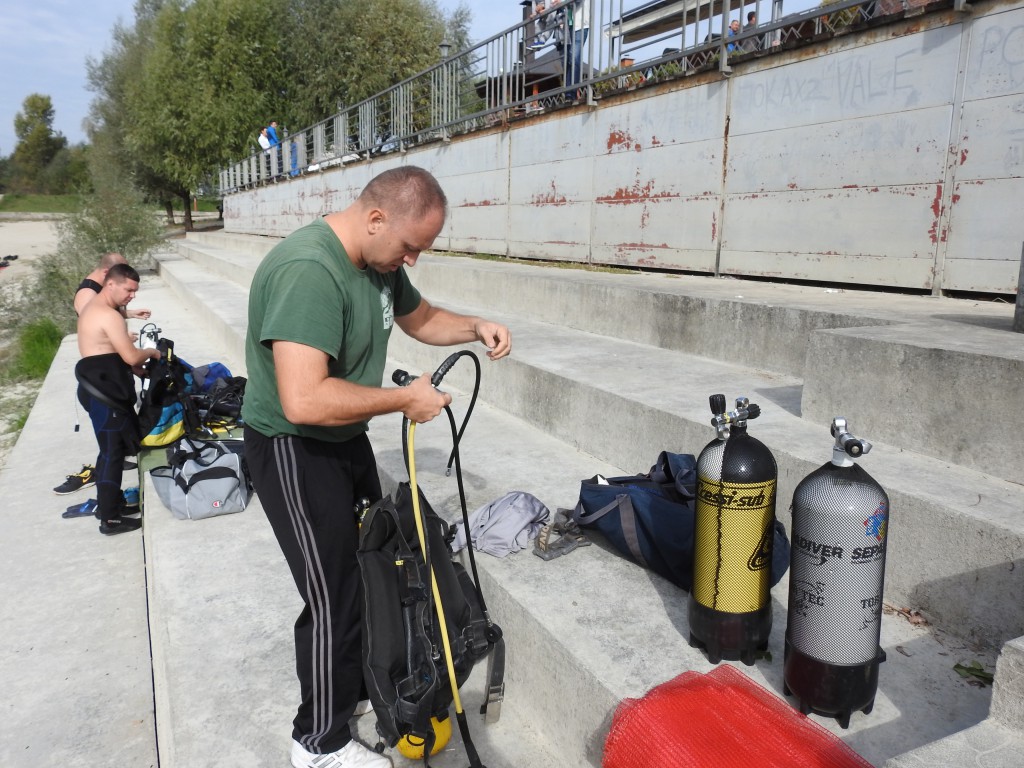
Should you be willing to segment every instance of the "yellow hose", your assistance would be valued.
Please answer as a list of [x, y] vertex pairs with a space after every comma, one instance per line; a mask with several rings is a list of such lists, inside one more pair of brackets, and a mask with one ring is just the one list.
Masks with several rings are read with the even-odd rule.
[[[445, 618], [437, 583], [432, 566], [430, 571], [431, 587], [442, 636], [447, 668], [456, 714], [462, 714], [463, 710], [461, 704]], [[408, 451], [410, 484], [415, 522], [422, 553], [428, 552], [420, 507], [418, 487], [416, 479], [414, 444], [414, 438], [416, 423], [411, 421], [408, 431]]]

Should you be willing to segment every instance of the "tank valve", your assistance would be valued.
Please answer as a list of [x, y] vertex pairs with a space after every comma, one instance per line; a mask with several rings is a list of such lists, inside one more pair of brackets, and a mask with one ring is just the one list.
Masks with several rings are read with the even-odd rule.
[[711, 423], [716, 429], [718, 440], [727, 440], [730, 435], [730, 425], [745, 426], [747, 420], [757, 418], [760, 414], [760, 407], [756, 404], [751, 404], [747, 397], [736, 397], [736, 410], [726, 412], [726, 400], [724, 394], [716, 394], [709, 397], [709, 402], [713, 417]]
[[843, 417], [835, 417], [831, 425], [831, 433], [835, 440], [832, 463], [838, 466], [850, 466], [854, 462], [850, 461], [871, 451], [872, 445], [869, 441], [854, 436], [848, 429], [847, 420]]

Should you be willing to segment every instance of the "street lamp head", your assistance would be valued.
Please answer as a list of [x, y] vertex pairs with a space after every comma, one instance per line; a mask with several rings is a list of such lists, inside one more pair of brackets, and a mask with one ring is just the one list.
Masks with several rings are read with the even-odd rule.
[[439, 45], [440, 55], [442, 60], [448, 59], [452, 45], [445, 38]]

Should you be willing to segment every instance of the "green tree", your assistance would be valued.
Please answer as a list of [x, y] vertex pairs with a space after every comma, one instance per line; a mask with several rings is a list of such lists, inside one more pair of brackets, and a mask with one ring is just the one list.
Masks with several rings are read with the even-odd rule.
[[22, 111], [15, 115], [14, 126], [17, 143], [11, 159], [13, 170], [12, 186], [16, 191], [29, 192], [44, 192], [44, 172], [59, 151], [65, 147], [67, 142], [64, 136], [53, 131], [54, 111], [50, 97], [42, 94], [32, 94], [25, 98]]
[[164, 0], [140, 0], [136, 5], [136, 16], [133, 26], [115, 25], [112, 32], [112, 45], [100, 60], [87, 59], [88, 87], [97, 94], [91, 103], [87, 129], [90, 140], [90, 174], [95, 188], [100, 192], [121, 189], [127, 186], [140, 190], [146, 199], [163, 205], [169, 223], [173, 223], [173, 198], [178, 195], [175, 183], [126, 147], [125, 133], [132, 120], [129, 99], [135, 82], [153, 45], [153, 26]]
[[129, 120], [124, 126], [124, 146], [141, 164], [169, 183], [185, 207], [185, 229], [191, 229], [190, 202], [191, 194], [208, 175], [244, 151], [255, 126], [267, 123], [279, 109], [283, 66], [273, 4], [241, 0], [196, 0], [187, 6], [180, 0], [165, 2], [153, 21], [151, 49], [147, 52], [137, 78], [126, 85]]
[[447, 37], [454, 47], [466, 41], [469, 16], [468, 10], [455, 11], [463, 26], [449, 31], [447, 19], [432, 0], [289, 0], [285, 27], [288, 79], [286, 92], [290, 117], [296, 128], [305, 128], [335, 113], [339, 103], [352, 106], [437, 63], [440, 43]]
[[91, 183], [88, 160], [89, 148], [84, 144], [77, 145], [63, 148], [57, 153], [43, 172], [41, 188], [44, 193], [49, 194], [88, 193], [91, 189]]

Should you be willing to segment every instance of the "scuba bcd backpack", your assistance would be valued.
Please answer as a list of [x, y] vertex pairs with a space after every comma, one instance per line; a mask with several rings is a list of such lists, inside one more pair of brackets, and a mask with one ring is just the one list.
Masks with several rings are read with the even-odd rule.
[[143, 436], [141, 443], [142, 447], [154, 447], [170, 445], [185, 436], [197, 434], [201, 428], [198, 412], [190, 397], [191, 379], [190, 373], [191, 367], [174, 353], [174, 341], [161, 337], [155, 345], [161, 354], [160, 359], [152, 359], [147, 363], [148, 379], [142, 393], [139, 412], [140, 431]]
[[449, 639], [457, 686], [463, 685], [475, 664], [493, 651], [489, 686], [490, 702], [501, 702], [504, 647], [500, 629], [488, 620], [478, 588], [462, 564], [452, 561], [450, 526], [431, 509], [422, 493], [418, 494], [428, 552], [421, 552], [409, 483], [400, 483], [394, 502], [389, 496], [368, 508], [361, 521], [358, 559], [364, 582], [363, 629], [364, 678], [377, 718], [377, 733], [391, 747], [404, 737], [417, 737], [425, 743], [423, 754], [426, 764], [435, 738], [430, 719], [445, 720], [453, 696], [430, 578], [431, 569], [436, 579]]

